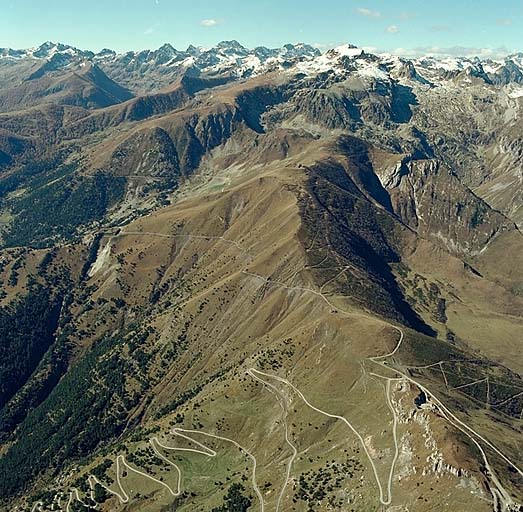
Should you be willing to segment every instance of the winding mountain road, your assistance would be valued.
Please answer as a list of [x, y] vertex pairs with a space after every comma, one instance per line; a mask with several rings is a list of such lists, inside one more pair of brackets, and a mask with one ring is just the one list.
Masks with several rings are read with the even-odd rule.
[[319, 413], [328, 417], [337, 419], [346, 424], [359, 440], [372, 468], [379, 491], [380, 497], [380, 503], [384, 505], [388, 505], [392, 502], [392, 497], [390, 493], [386, 497], [379, 477], [375, 463], [369, 452], [363, 437], [357, 430], [345, 417], [327, 412], [317, 407], [310, 403], [301, 391], [285, 378], [270, 374], [254, 368], [248, 368], [247, 373], [253, 377], [263, 381], [260, 375], [270, 379], [276, 380], [290, 387], [303, 401], [308, 407]]
[[[379, 492], [380, 503], [385, 506], [391, 505], [392, 498], [393, 475], [399, 452], [397, 434], [397, 415], [391, 400], [391, 382], [397, 380], [406, 380], [423, 392], [433, 405], [448, 422], [467, 436], [476, 446], [481, 454], [490, 479], [494, 487], [491, 491], [496, 509], [505, 512], [511, 511], [516, 504], [500, 482], [490, 464], [482, 443], [497, 454], [523, 478], [523, 471], [491, 442], [455, 415], [426, 387], [398, 368], [387, 363], [400, 349], [405, 337], [404, 332], [400, 327], [363, 311], [346, 311], [334, 304], [323, 292], [323, 287], [317, 290], [301, 286], [293, 286], [249, 271], [245, 268], [240, 271], [245, 275], [286, 290], [312, 294], [325, 302], [333, 313], [338, 313], [350, 317], [365, 317], [389, 326], [398, 332], [399, 339], [393, 350], [387, 354], [368, 358], [368, 360], [380, 367], [401, 376], [400, 379], [377, 374], [372, 375], [386, 380], [385, 393], [387, 404], [393, 416], [393, 436], [395, 451], [385, 489], [379, 477], [377, 469], [362, 436], [354, 426], [344, 417], [321, 409], [312, 404], [299, 389], [285, 378], [264, 372], [253, 367], [247, 369], [247, 373], [254, 379], [261, 383], [277, 396], [285, 414], [285, 398], [278, 389], [270, 380], [275, 380], [291, 388], [309, 408], [325, 416], [339, 420], [346, 424], [360, 442], [372, 469]], [[121, 454], [116, 457], [117, 482], [120, 492], [108, 488], [93, 475], [88, 476], [91, 490], [96, 482], [117, 498], [123, 504], [128, 503], [130, 499], [120, 480], [121, 466], [164, 487], [173, 496], [180, 496], [182, 476], [180, 468], [159, 452], [158, 447], [171, 451], [190, 452], [216, 458], [218, 452], [186, 434], [196, 434], [231, 443], [251, 459], [253, 464], [252, 477], [252, 485], [260, 503], [260, 511], [264, 512], [265, 506], [262, 494], [256, 482], [257, 459], [251, 452], [232, 439], [201, 431], [174, 428], [172, 434], [185, 439], [200, 448], [181, 448], [163, 445], [157, 437], [153, 437], [149, 441], [157, 457], [177, 469], [178, 477], [176, 490], [152, 476], [129, 465]], [[123, 231], [113, 236], [154, 236], [173, 239], [180, 238], [200, 240], [216, 240], [232, 245], [252, 261], [254, 257], [237, 242], [220, 236], [192, 235], [170, 235], [159, 233], [135, 231]], [[293, 452], [287, 464], [285, 481], [278, 498], [275, 512], [279, 512], [284, 493], [289, 481], [293, 463], [298, 453], [289, 436], [287, 424], [284, 417], [285, 440]], [[70, 492], [67, 510], [71, 504], [74, 490], [79, 500], [78, 491], [73, 488]], [[36, 502], [30, 512], [36, 512], [44, 505], [40, 502]], [[442, 361], [425, 367], [441, 365]]]

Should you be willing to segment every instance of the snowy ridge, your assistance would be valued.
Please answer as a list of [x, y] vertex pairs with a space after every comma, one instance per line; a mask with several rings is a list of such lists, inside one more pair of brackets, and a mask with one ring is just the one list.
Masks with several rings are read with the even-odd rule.
[[91, 60], [101, 64], [118, 64], [130, 68], [160, 66], [167, 68], [194, 67], [203, 72], [230, 72], [239, 76], [265, 71], [268, 67], [284, 65], [288, 61], [293, 61], [320, 56], [320, 51], [305, 43], [287, 44], [280, 48], [257, 47], [253, 49], [247, 49], [236, 41], [223, 41], [210, 48], [190, 46], [184, 51], [180, 51], [167, 43], [156, 50], [144, 50], [137, 52], [132, 51], [119, 54], [109, 49], [104, 49], [97, 53], [81, 50], [77, 48], [59, 43], [47, 42], [37, 47], [21, 50], [17, 50], [9, 48], [0, 48], [0, 59], [20, 60], [28, 58], [49, 60], [59, 55], [70, 59]]
[[197, 72], [212, 75], [227, 74], [237, 78], [253, 76], [272, 71], [283, 71], [287, 73], [304, 74], [308, 76], [332, 72], [339, 75], [355, 73], [364, 78], [372, 78], [377, 80], [398, 79], [412, 79], [426, 84], [437, 85], [462, 77], [462, 83], [471, 83], [471, 79], [478, 78], [495, 85], [523, 84], [523, 53], [514, 54], [498, 60], [463, 57], [441, 57], [430, 55], [419, 58], [409, 59], [388, 54], [371, 54], [351, 44], [345, 44], [322, 53], [316, 48], [305, 43], [287, 44], [279, 48], [268, 48], [261, 46], [250, 49], [233, 40], [221, 42], [210, 48], [197, 47], [192, 45], [182, 52], [167, 43], [155, 50], [144, 50], [136, 52], [117, 53], [109, 49], [104, 49], [97, 53], [82, 50], [66, 44], [47, 42], [37, 47], [21, 50], [0, 47], [0, 60], [44, 59], [53, 61], [64, 66], [77, 61], [92, 61], [100, 66], [131, 72], [146, 72], [154, 68], [163, 74], [176, 74], [190, 68]]

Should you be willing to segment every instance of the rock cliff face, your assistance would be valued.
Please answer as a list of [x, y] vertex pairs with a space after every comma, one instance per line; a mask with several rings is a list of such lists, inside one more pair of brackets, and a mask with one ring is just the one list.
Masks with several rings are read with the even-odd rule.
[[383, 171], [380, 177], [383, 185], [390, 194], [393, 211], [408, 225], [426, 237], [443, 244], [448, 251], [457, 255], [476, 255], [487, 247], [494, 237], [501, 233], [516, 229], [515, 225], [467, 188], [450, 171], [436, 160], [402, 161], [394, 167]]
[[191, 47], [182, 52], [167, 44], [156, 50], [119, 54], [107, 49], [98, 54], [51, 42], [30, 50], [0, 49], [0, 391], [0, 510], [192, 511], [197, 510], [369, 510], [516, 511], [523, 499], [523, 450], [521, 445], [523, 289], [523, 196], [521, 123], [523, 62], [519, 54], [498, 62], [475, 59], [405, 59], [367, 53], [349, 44], [321, 53], [305, 44], [249, 49], [232, 40], [208, 49]]

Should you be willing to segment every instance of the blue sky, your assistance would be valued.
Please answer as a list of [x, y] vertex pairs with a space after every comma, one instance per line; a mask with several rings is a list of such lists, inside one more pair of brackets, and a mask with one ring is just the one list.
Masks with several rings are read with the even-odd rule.
[[157, 47], [167, 41], [182, 50], [190, 44], [209, 46], [226, 39], [236, 39], [246, 46], [278, 46], [287, 42], [305, 41], [323, 48], [347, 42], [372, 49], [391, 50], [408, 55], [431, 50], [435, 53], [494, 54], [523, 49], [523, 0], [377, 0], [371, 1], [341, 0], [124, 0], [0, 0], [0, 47], [24, 48], [37, 45], [47, 40], [58, 41], [93, 50], [109, 47], [119, 51]]

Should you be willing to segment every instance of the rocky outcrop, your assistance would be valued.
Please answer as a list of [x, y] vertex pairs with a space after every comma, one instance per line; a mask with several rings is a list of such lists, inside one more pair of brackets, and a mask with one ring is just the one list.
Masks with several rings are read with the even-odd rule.
[[493, 209], [459, 181], [449, 170], [436, 160], [411, 160], [407, 157], [393, 167], [385, 169], [378, 174], [382, 184], [389, 192], [394, 212], [408, 225], [424, 236], [442, 244], [453, 254], [473, 256], [478, 254], [487, 247], [490, 241], [500, 233], [515, 229], [514, 224], [504, 216]]

